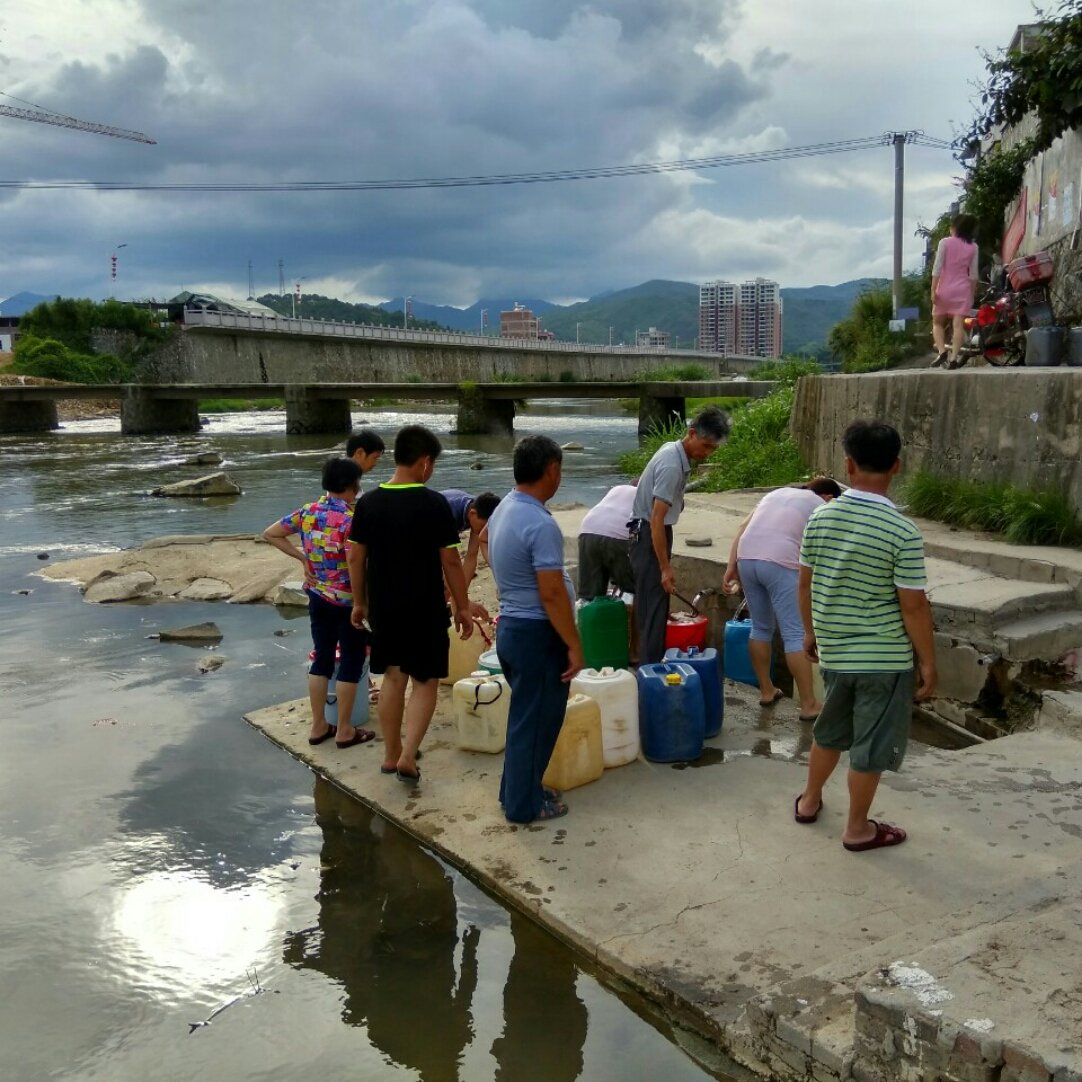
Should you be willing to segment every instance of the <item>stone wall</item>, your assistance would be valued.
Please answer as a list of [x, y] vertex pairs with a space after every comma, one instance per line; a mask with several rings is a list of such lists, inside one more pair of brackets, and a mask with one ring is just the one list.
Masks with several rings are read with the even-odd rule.
[[898, 427], [903, 439], [903, 474], [921, 468], [943, 476], [988, 482], [1009, 482], [1023, 487], [1059, 489], [1082, 513], [1082, 369], [996, 369], [925, 370], [842, 376], [805, 377], [799, 381], [791, 423], [792, 433], [808, 466], [844, 478], [843, 432], [856, 419], [881, 419]]
[[[141, 366], [141, 379], [150, 382], [255, 382], [435, 382], [490, 381], [500, 374], [514, 373], [528, 380], [569, 378], [579, 381], [635, 380], [646, 370], [689, 361], [684, 357], [671, 362], [656, 353], [633, 354], [548, 352], [536, 349], [477, 347], [294, 335], [189, 330], [174, 337]], [[749, 364], [720, 357], [695, 359], [711, 379], [745, 369]]]

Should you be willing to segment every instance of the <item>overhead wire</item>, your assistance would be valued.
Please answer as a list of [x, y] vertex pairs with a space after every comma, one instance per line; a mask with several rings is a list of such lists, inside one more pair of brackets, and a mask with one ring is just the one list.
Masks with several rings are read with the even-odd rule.
[[[849, 153], [876, 148], [883, 145], [883, 136], [869, 136], [858, 138], [700, 158], [512, 174], [363, 180], [249, 182], [245, 181], [166, 182], [80, 180], [0, 180], [0, 190], [61, 190], [208, 192], [216, 193], [256, 192], [386, 191], [478, 187], [550, 183], [705, 170]], [[921, 134], [913, 140], [941, 150], [951, 145]]]

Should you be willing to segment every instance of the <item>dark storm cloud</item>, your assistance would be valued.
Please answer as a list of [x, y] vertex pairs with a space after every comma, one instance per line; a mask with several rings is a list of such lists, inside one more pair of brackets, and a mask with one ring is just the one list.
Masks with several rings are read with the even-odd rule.
[[[20, 40], [8, 25], [0, 53], [0, 88], [81, 117], [145, 131], [160, 141], [155, 148], [30, 124], [4, 123], [0, 176], [162, 181], [378, 179], [527, 172], [699, 156], [875, 134], [890, 127], [923, 126], [941, 135], [944, 111], [964, 101], [980, 66], [970, 32], [982, 4], [961, 0], [947, 12], [932, 0], [855, 9], [847, 0], [820, 0], [812, 7], [774, 0], [308, 0], [302, 5], [250, 0], [8, 0], [20, 8]], [[484, 293], [574, 297], [655, 277], [714, 278], [761, 272], [793, 285], [889, 271], [891, 161], [877, 150], [861, 155], [672, 176], [502, 188], [296, 195], [4, 193], [7, 280], [0, 281], [0, 296], [22, 289], [100, 294], [112, 284], [102, 276], [113, 247], [125, 242], [119, 291], [159, 294], [199, 283], [245, 290], [248, 258], [264, 286], [276, 282], [278, 257], [311, 289], [370, 297], [408, 293], [434, 301], [467, 303]], [[907, 209], [933, 219], [951, 197], [949, 159], [938, 166], [913, 153]], [[989, 48], [1009, 38], [1009, 14], [980, 41]], [[944, 24], [933, 41], [922, 38], [921, 13]], [[1024, 18], [1027, 0], [1010, 0]]]
[[[8, 175], [160, 180], [388, 178], [525, 171], [655, 159], [660, 141], [712, 133], [765, 91], [763, 84], [734, 62], [711, 65], [694, 48], [705, 36], [717, 42], [728, 6], [713, 0], [640, 0], [579, 3], [406, 2], [395, 4], [317, 0], [287, 10], [250, 0], [206, 4], [197, 0], [146, 0], [141, 9], [149, 43], [96, 61], [72, 60], [32, 83], [28, 90], [57, 109], [145, 131], [160, 141], [154, 148], [56, 131], [20, 132], [7, 163]], [[132, 250], [124, 256], [145, 288], [230, 278], [253, 252], [273, 265], [276, 251], [294, 267], [378, 292], [426, 291], [420, 272], [444, 288], [457, 277], [485, 289], [543, 287], [570, 293], [596, 288], [597, 270], [586, 265], [618, 235], [640, 228], [674, 197], [667, 184], [605, 183], [515, 189], [321, 196], [98, 196], [48, 200], [55, 209], [39, 240], [64, 229], [101, 230], [99, 249], [122, 231]], [[29, 192], [18, 200], [24, 214], [46, 200]], [[89, 204], [102, 207], [96, 223], [81, 221]]]

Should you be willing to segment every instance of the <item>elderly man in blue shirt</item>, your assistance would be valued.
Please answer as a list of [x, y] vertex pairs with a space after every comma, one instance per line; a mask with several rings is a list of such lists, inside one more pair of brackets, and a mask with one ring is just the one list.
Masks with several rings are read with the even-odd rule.
[[729, 432], [727, 416], [717, 406], [705, 406], [693, 417], [683, 439], [666, 443], [654, 454], [639, 479], [632, 513], [630, 555], [635, 581], [635, 611], [639, 635], [641, 662], [645, 664], [663, 661], [670, 596], [678, 589], [671, 563], [673, 529], [683, 509], [685, 489], [692, 462], [703, 461], [715, 452]]
[[542, 779], [562, 727], [571, 679], [584, 665], [573, 609], [574, 589], [564, 567], [564, 540], [561, 530], [544, 505], [556, 493], [561, 482], [562, 450], [550, 437], [533, 435], [522, 438], [514, 449], [513, 468], [516, 487], [499, 504], [489, 521], [489, 557], [501, 600], [496, 645], [500, 664], [511, 690], [505, 759], [499, 798], [509, 822], [522, 823], [559, 818], [569, 810], [554, 791], [543, 789]]

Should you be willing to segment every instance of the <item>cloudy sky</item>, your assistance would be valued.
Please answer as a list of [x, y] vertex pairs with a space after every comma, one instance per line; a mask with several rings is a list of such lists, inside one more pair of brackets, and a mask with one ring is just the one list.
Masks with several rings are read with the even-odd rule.
[[[947, 140], [971, 118], [982, 49], [999, 49], [1033, 10], [1026, 0], [425, 0], [6, 0], [0, 12], [0, 90], [59, 112], [151, 134], [159, 145], [148, 146], [0, 117], [0, 180], [82, 179], [149, 182], [358, 180], [514, 173], [690, 158], [854, 138], [914, 127]], [[466, 305], [484, 295], [572, 300], [657, 277], [695, 281], [763, 275], [793, 287], [890, 273], [893, 163], [889, 147], [852, 154], [690, 173], [552, 184], [427, 191], [239, 194], [0, 190], [3, 231], [0, 298], [21, 290], [95, 296], [166, 296], [194, 286], [246, 294], [248, 259], [253, 260], [257, 293], [277, 287], [279, 258], [305, 290], [370, 302], [408, 293], [430, 302]], [[905, 262], [916, 267], [923, 244], [912, 235], [918, 220], [932, 221], [954, 196], [958, 167], [947, 152], [908, 148]], [[117, 286], [108, 281], [109, 256], [122, 243]]]

